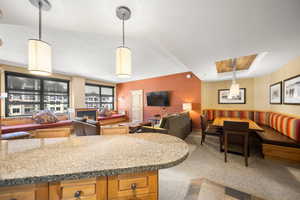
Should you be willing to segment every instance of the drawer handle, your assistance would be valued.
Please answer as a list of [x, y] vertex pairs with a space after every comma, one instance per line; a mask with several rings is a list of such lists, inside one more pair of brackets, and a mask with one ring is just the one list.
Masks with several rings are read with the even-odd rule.
[[75, 199], [76, 198], [79, 198], [79, 200], [82, 193], [82, 191], [76, 191], [74, 194]]
[[15, 198], [11, 198], [13, 199], [9, 199], [12, 200], [18, 200]]
[[136, 190], [137, 186], [136, 182], [135, 184], [134, 182], [132, 185], [131, 183], [131, 188], [132, 190]]

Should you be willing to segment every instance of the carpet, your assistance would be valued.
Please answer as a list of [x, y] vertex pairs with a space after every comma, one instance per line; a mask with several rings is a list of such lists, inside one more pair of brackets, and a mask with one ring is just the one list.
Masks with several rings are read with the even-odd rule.
[[204, 178], [199, 178], [201, 179], [195, 179], [191, 180], [187, 193], [184, 200], [264, 200], [247, 193], [242, 192], [232, 188], [216, 183]]

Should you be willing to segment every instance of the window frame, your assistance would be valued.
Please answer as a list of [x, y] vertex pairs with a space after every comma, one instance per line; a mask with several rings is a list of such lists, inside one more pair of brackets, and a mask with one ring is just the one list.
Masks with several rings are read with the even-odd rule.
[[[18, 90], [20, 91], [31, 92], [35, 92], [39, 93], [35, 95], [38, 95], [40, 97], [39, 102], [30, 103], [30, 105], [38, 105], [40, 106], [40, 110], [44, 110], [45, 107], [44, 96], [47, 96], [47, 90], [45, 93], [44, 88], [44, 81], [54, 81], [67, 83], [67, 90], [66, 94], [68, 95], [61, 95], [63, 96], [67, 96], [68, 102], [69, 103], [62, 103], [65, 104], [69, 107], [70, 105], [70, 82], [71, 81], [67, 80], [56, 78], [45, 77], [32, 75], [30, 74], [26, 74], [14, 72], [5, 71], [5, 92], [9, 94], [8, 81], [8, 76], [13, 76], [25, 78], [29, 78], [36, 79], [40, 81], [40, 90]], [[30, 114], [28, 115], [18, 115], [10, 116], [9, 113], [9, 105], [14, 105], [13, 103], [9, 103], [9, 101], [7, 97], [5, 100], [5, 116], [8, 117], [19, 117], [30, 116]], [[27, 105], [25, 104], [19, 104], [22, 105]]]
[[[96, 109], [100, 109], [103, 103], [104, 104], [112, 104], [112, 110], [116, 109], [115, 108], [115, 88], [114, 86], [100, 85], [96, 84], [86, 83], [85, 86], [87, 86], [98, 87], [99, 93], [99, 99], [100, 99], [99, 103], [97, 103], [99, 106], [100, 107]], [[112, 95], [102, 95], [101, 90], [101, 88], [108, 88], [112, 89]], [[112, 97], [112, 103], [108, 103], [102, 102], [102, 97]], [[87, 108], [88, 108], [86, 99], [85, 102]], [[86, 96], [86, 93], [85, 94]]]

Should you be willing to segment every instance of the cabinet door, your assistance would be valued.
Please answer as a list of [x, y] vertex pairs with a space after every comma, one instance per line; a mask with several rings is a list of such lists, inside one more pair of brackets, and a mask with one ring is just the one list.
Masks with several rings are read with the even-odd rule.
[[158, 182], [157, 171], [153, 172], [138, 173], [130, 174], [126, 174], [108, 177], [108, 199], [149, 199], [153, 199], [152, 193], [155, 197], [157, 193]]
[[75, 200], [79, 199], [86, 200], [106, 200], [107, 196], [107, 178], [105, 177], [99, 177], [97, 178], [86, 179], [58, 182], [49, 184], [49, 199], [52, 200]]

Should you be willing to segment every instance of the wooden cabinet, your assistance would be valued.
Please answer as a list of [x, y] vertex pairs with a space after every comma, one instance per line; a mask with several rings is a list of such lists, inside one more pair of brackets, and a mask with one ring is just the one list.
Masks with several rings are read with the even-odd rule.
[[49, 185], [49, 200], [75, 200], [79, 199], [86, 200], [106, 200], [107, 198], [107, 177], [96, 177], [98, 178], [84, 179], [78, 180], [66, 181], [51, 183]]
[[158, 178], [157, 171], [153, 172], [148, 172], [142, 173], [128, 174], [113, 176], [108, 177], [108, 200], [119, 199], [123, 200], [127, 199], [150, 200], [155, 200], [157, 199], [158, 189]]
[[56, 182], [41, 184], [6, 187], [0, 187], [0, 200], [80, 200], [151, 200], [158, 200], [158, 171], [153, 172], [148, 172], [129, 174], [116, 175], [116, 176], [103, 177], [75, 180]]
[[7, 187], [0, 187], [0, 200], [48, 200], [48, 184], [36, 184], [34, 185], [17, 186]]

